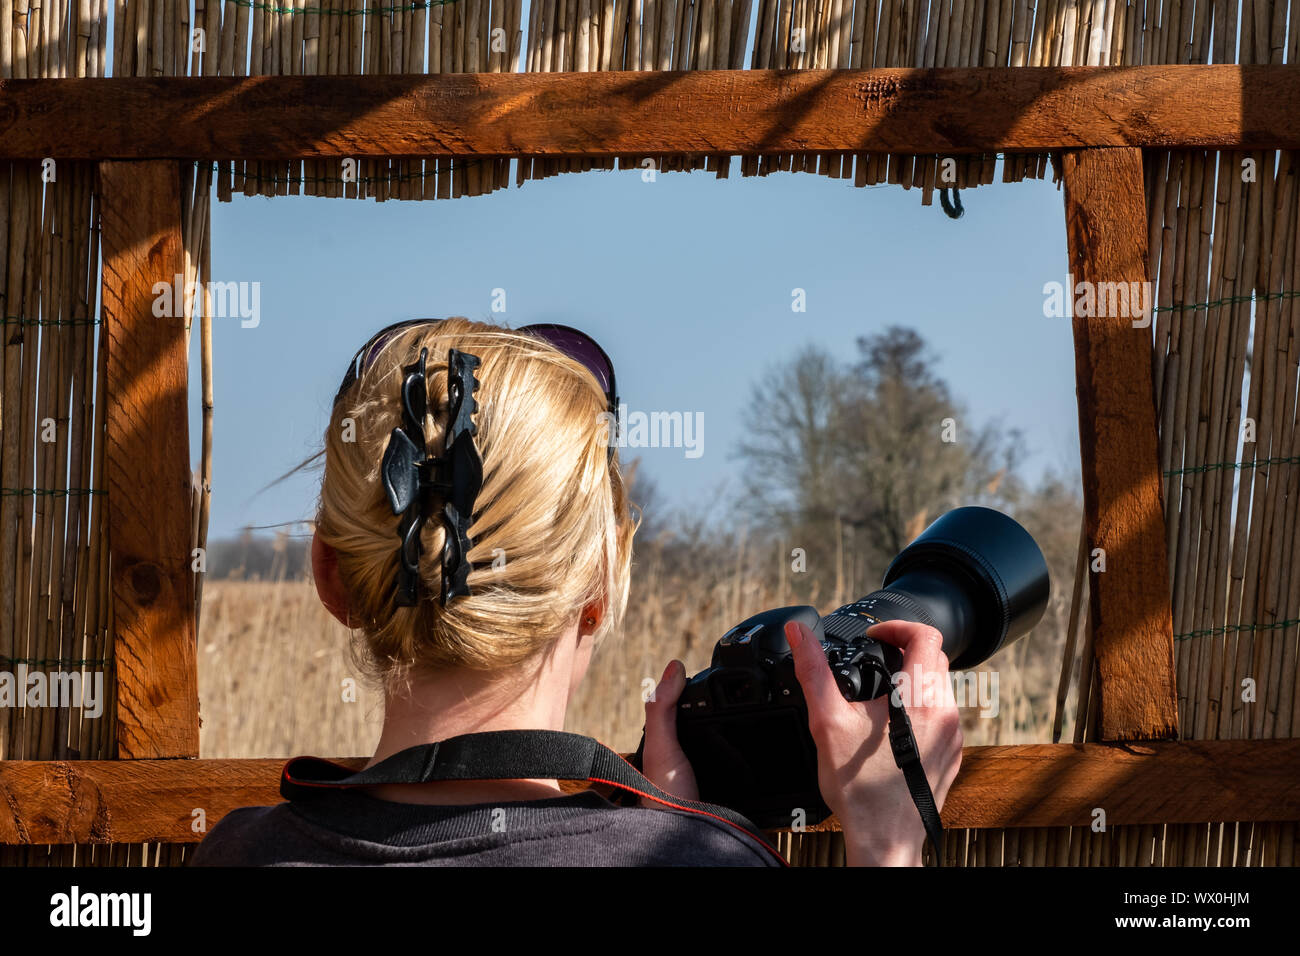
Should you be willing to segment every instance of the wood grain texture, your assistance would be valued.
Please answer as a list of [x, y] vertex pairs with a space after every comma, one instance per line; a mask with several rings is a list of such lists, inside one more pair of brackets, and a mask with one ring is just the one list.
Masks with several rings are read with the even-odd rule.
[[175, 157], [196, 159], [490, 155], [503, 156], [610, 156], [635, 153], [730, 154], [821, 152], [982, 153], [992, 151], [1039, 151], [1088, 146], [1300, 148], [1300, 71], [1288, 66], [1175, 65], [1122, 67], [1045, 67], [1000, 69], [758, 70], [575, 73], [42, 79], [0, 81], [0, 157], [90, 159]]
[[1151, 360], [1152, 355], [1150, 322], [1105, 291], [1146, 282], [1147, 227], [1141, 150], [1126, 148], [1066, 152], [1062, 157], [1068, 249], [1071, 279], [1097, 293], [1091, 315], [1073, 315], [1082, 478], [1090, 569], [1097, 549], [1104, 551], [1104, 570], [1090, 570], [1090, 598], [1101, 699], [1101, 738], [1109, 741], [1177, 737], [1178, 724], [1165, 527]]
[[174, 161], [100, 163], [98, 172], [101, 194], [103, 336], [106, 350], [106, 466], [111, 586], [114, 601], [117, 739], [120, 758], [197, 757], [199, 728], [190, 543], [191, 505], [187, 395], [187, 361], [184, 308], [176, 307], [163, 317], [154, 316], [155, 282], [171, 285], [182, 270], [180, 170]]
[[0, 843], [128, 843], [146, 841], [197, 842], [223, 815], [241, 806], [264, 805], [280, 802], [277, 788], [284, 760], [262, 759], [254, 760], [135, 760], [50, 762], [42, 761], [13, 761], [0, 764]]
[[1300, 820], [1300, 738], [1263, 741], [1156, 741], [1125, 744], [1070, 744], [966, 748], [962, 766], [941, 814], [947, 826], [957, 828], [1091, 826], [1096, 807], [1105, 810], [1107, 825]]
[[[949, 828], [1090, 826], [1095, 808], [1105, 809], [1107, 824], [1300, 820], [1300, 739], [1273, 740], [1169, 741], [1130, 745], [1072, 744], [965, 748], [961, 771], [948, 796], [942, 817]], [[200, 809], [208, 829], [233, 808], [276, 804], [283, 759], [251, 760], [166, 760], [54, 762], [18, 761], [0, 763], [0, 843], [197, 842], [204, 834], [194, 826]], [[366, 758], [342, 758], [338, 762], [360, 769]], [[833, 818], [813, 829], [839, 829]]]

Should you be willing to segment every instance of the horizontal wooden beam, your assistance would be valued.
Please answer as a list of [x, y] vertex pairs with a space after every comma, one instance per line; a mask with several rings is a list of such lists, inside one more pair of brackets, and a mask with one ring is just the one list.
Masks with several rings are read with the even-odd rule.
[[1246, 821], [1300, 821], [1300, 739], [1271, 740], [1190, 740], [1116, 744], [1073, 744], [966, 748], [962, 768], [944, 806], [944, 824], [954, 828], [1092, 826], [1096, 809], [1105, 810], [1106, 825]]
[[269, 159], [310, 157], [485, 156], [610, 156], [653, 153], [748, 154], [791, 152], [888, 152], [953, 154], [992, 151], [1043, 151], [1075, 147], [1300, 148], [1300, 71], [1292, 66], [1170, 65], [1164, 66], [936, 69], [666, 71], [409, 75], [18, 79], [0, 80], [0, 158], [131, 159]]
[[[947, 799], [943, 816], [948, 827], [983, 828], [1092, 825], [1096, 807], [1105, 810], [1107, 824], [1255, 821], [1300, 821], [1300, 739], [1223, 741], [1173, 741], [1131, 745], [1073, 744], [966, 748], [961, 771]], [[224, 815], [237, 807], [276, 804], [283, 759], [208, 760], [38, 761], [0, 762], [0, 843], [29, 844], [136, 842], [196, 842]], [[339, 761], [360, 768], [365, 759], [352, 757]], [[833, 819], [817, 829], [836, 829]]]
[[278, 782], [284, 759], [154, 759], [98, 761], [0, 761], [0, 844], [197, 842], [223, 815], [239, 807], [279, 803]]

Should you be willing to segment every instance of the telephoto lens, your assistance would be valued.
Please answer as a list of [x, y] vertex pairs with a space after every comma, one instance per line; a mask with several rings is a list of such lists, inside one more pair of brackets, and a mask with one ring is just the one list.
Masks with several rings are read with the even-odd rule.
[[993, 509], [971, 506], [951, 510], [936, 520], [893, 560], [885, 574], [882, 588], [821, 618], [826, 638], [852, 642], [876, 622], [901, 619], [932, 625], [942, 634], [944, 651], [953, 670], [975, 667], [1034, 627], [1045, 609], [1051, 589], [1047, 563], [1032, 536], [1012, 518]]

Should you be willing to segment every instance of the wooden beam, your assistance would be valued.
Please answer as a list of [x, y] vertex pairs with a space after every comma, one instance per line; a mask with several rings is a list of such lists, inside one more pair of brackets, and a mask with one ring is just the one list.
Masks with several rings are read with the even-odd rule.
[[449, 156], [611, 156], [644, 153], [887, 152], [952, 154], [1107, 146], [1266, 149], [1300, 149], [1300, 70], [1290, 66], [1172, 65], [1165, 66], [954, 69], [650, 71], [412, 75], [12, 79], [0, 81], [0, 158], [237, 158]]
[[[1072, 744], [966, 748], [960, 773], [949, 794], [943, 814], [946, 826], [963, 828], [1091, 826], [1095, 807], [1106, 810], [1106, 825], [1251, 821], [1300, 821], [1300, 739], [1163, 742], [1135, 745]], [[283, 759], [250, 760], [22, 761], [0, 763], [0, 843], [196, 842], [204, 836], [196, 821], [207, 829], [236, 807], [276, 804]], [[365, 758], [349, 758], [338, 761], [360, 769]], [[838, 829], [833, 818], [815, 829]]]
[[1092, 826], [1096, 808], [1105, 810], [1107, 825], [1300, 820], [1300, 739], [1250, 740], [1160, 741], [1123, 745], [1083, 744], [977, 747], [964, 749], [962, 766], [941, 813], [946, 826], [956, 828]]
[[173, 302], [162, 317], [155, 316], [155, 282], [172, 287], [183, 272], [179, 167], [175, 161], [105, 162], [98, 165], [101, 202], [103, 331], [106, 350], [106, 439], [107, 511], [115, 635], [117, 754], [122, 758], [197, 757], [199, 729], [190, 540], [192, 499], [188, 433], [186, 332], [183, 303]]
[[1147, 230], [1141, 150], [1125, 148], [1065, 152], [1062, 158], [1075, 349], [1081, 460], [1090, 579], [1090, 601], [1101, 698], [1101, 737], [1105, 740], [1161, 739], [1177, 736], [1178, 722], [1164, 515], [1151, 358], [1150, 306], [1155, 305], [1146, 274]]
[[0, 792], [9, 810], [0, 819], [0, 843], [197, 842], [221, 817], [237, 807], [280, 802], [277, 785], [284, 760], [136, 760], [51, 762], [43, 761], [16, 761], [0, 763]]

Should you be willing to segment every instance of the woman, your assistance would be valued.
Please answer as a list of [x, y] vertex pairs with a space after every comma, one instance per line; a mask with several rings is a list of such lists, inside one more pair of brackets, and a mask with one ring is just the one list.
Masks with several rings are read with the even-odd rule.
[[[583, 678], [596, 644], [619, 628], [627, 600], [634, 523], [607, 427], [617, 403], [612, 365], [592, 339], [562, 326], [538, 326], [516, 331], [457, 318], [406, 323], [380, 332], [358, 352], [338, 392], [325, 439], [325, 466], [312, 557], [317, 590], [326, 608], [355, 633], [360, 660], [384, 688], [384, 722], [371, 767], [416, 746], [485, 730], [562, 730], [568, 701]], [[376, 783], [321, 791], [309, 800], [235, 811], [220, 821], [195, 852], [195, 865], [357, 864], [592, 865], [776, 865], [770, 847], [714, 815], [652, 805], [617, 806], [592, 790], [566, 795], [555, 778]], [[919, 865], [924, 830], [886, 740], [886, 702], [847, 703], [836, 688], [822, 649], [807, 628], [786, 630], [808, 705], [823, 797], [842, 822], [850, 865]], [[675, 705], [687, 679], [682, 662], [671, 661], [646, 708], [643, 773], [682, 805], [697, 798], [695, 779], [676, 737]], [[913, 703], [909, 711], [929, 782], [940, 807], [960, 763], [961, 735], [952, 695], [931, 706]], [[899, 646], [917, 688], [924, 674], [948, 671], [937, 632], [920, 625], [894, 621], [874, 627], [872, 636]]]

